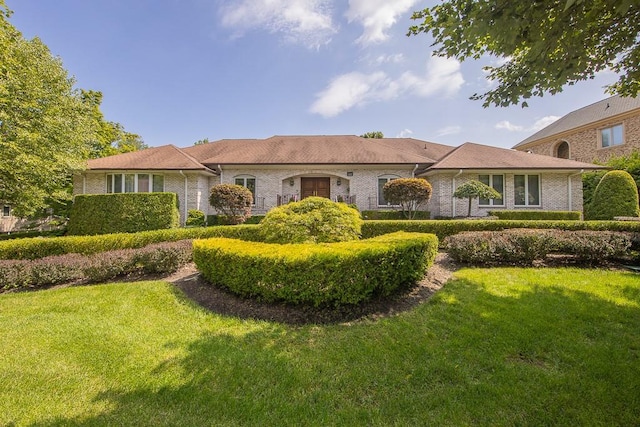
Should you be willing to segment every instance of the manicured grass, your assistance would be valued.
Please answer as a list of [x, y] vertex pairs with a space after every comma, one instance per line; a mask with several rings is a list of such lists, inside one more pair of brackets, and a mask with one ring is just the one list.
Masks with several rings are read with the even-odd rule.
[[346, 325], [293, 327], [258, 321], [246, 321], [210, 314], [188, 303], [166, 283], [152, 281], [0, 295], [0, 425], [237, 425], [638, 425], [640, 421], [640, 276], [629, 273], [570, 269], [465, 269], [428, 303], [395, 317]]

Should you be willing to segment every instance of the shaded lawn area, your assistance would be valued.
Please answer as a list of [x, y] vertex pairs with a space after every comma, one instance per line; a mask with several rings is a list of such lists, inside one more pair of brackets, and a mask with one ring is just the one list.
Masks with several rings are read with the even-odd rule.
[[45, 426], [60, 425], [328, 425], [638, 425], [640, 421], [640, 275], [591, 269], [464, 269], [428, 302], [409, 312], [381, 320], [344, 325], [291, 327], [268, 322], [244, 321], [208, 313], [187, 301], [166, 282], [125, 283], [0, 295], [0, 424]]

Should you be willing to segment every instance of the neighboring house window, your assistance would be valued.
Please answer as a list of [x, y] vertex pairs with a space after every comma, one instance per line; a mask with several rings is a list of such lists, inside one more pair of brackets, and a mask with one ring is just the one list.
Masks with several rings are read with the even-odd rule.
[[602, 128], [600, 132], [601, 138], [601, 146], [604, 148], [624, 144], [623, 129], [622, 123], [618, 125], [603, 129]]
[[378, 177], [378, 206], [388, 206], [389, 204], [384, 197], [383, 190], [384, 185], [388, 182], [395, 179], [399, 178], [399, 176], [393, 175], [386, 175]]
[[514, 175], [514, 204], [517, 206], [540, 206], [540, 175]]
[[3, 206], [2, 216], [10, 216], [11, 214], [11, 210], [10, 206], [5, 206], [7, 205]]
[[504, 175], [479, 175], [479, 181], [493, 188], [500, 193], [502, 197], [498, 199], [479, 199], [479, 206], [504, 206], [504, 199], [503, 201], [504, 194]]
[[140, 193], [147, 192], [164, 192], [164, 176], [152, 174], [106, 174], [106, 193], [132, 193], [136, 192]]
[[256, 178], [253, 176], [238, 176], [234, 178], [236, 184], [245, 187], [251, 191], [253, 199], [253, 205], [256, 201]]
[[565, 159], [569, 159], [569, 145], [566, 141], [563, 141], [557, 146], [556, 151], [556, 157], [559, 158]]

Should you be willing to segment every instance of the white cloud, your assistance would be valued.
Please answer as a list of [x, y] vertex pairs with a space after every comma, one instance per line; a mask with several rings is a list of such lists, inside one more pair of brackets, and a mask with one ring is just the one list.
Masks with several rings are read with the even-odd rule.
[[325, 90], [318, 94], [318, 98], [311, 106], [310, 111], [326, 117], [331, 117], [339, 114], [344, 111], [367, 102], [374, 97], [377, 92], [387, 79], [386, 75], [382, 72], [378, 72], [371, 74], [365, 74], [357, 72], [344, 74], [333, 79]]
[[399, 138], [406, 138], [410, 137], [413, 133], [413, 131], [409, 129], [405, 128], [396, 136]]
[[546, 127], [560, 118], [560, 116], [546, 116], [536, 121], [533, 126], [531, 126], [530, 130], [533, 131], [537, 131], [542, 129]]
[[458, 134], [462, 131], [462, 127], [460, 126], [454, 125], [456, 126], [447, 126], [438, 130], [437, 129], [436, 136], [439, 137], [449, 135], [453, 135]]
[[422, 97], [430, 97], [438, 95], [451, 96], [459, 90], [464, 82], [463, 78], [459, 70], [460, 64], [455, 60], [436, 57], [431, 57], [427, 63], [427, 68], [424, 78], [411, 72], [405, 72], [398, 78], [394, 80], [385, 73], [380, 71], [368, 74], [356, 72], [341, 75], [333, 79], [324, 91], [317, 94], [317, 98], [310, 108], [310, 112], [330, 118], [356, 106], [376, 101], [390, 100], [406, 95], [414, 95]]
[[349, 22], [358, 21], [364, 28], [363, 34], [355, 41], [363, 46], [383, 42], [389, 37], [386, 31], [394, 25], [397, 21], [398, 16], [408, 12], [419, 0], [349, 0], [349, 8], [345, 14]]
[[379, 65], [386, 63], [399, 63], [403, 61], [405, 56], [401, 53], [397, 53], [399, 54], [381, 55], [377, 57], [376, 56], [375, 63]]
[[506, 130], [512, 132], [536, 132], [544, 128], [554, 122], [560, 118], [560, 116], [546, 116], [536, 121], [533, 125], [527, 127], [513, 124], [507, 120], [498, 122], [495, 126], [496, 129], [501, 129]]
[[521, 132], [525, 130], [524, 126], [515, 125], [505, 120], [506, 121], [501, 121], [496, 124], [495, 127], [497, 129], [503, 129], [508, 131]]
[[282, 33], [287, 41], [302, 44], [310, 48], [317, 48], [330, 42], [331, 38], [337, 31], [331, 16], [331, 0], [242, 0], [224, 6], [220, 9], [222, 25], [235, 30], [239, 36], [246, 31], [258, 28], [263, 28], [273, 33]]

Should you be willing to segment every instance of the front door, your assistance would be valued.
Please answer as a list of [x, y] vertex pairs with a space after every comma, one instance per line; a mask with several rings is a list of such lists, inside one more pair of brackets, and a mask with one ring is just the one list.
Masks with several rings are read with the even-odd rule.
[[316, 196], [321, 197], [330, 198], [330, 178], [326, 177], [315, 177], [311, 178], [301, 178], [301, 189], [302, 193], [301, 198], [303, 199], [310, 196]]

